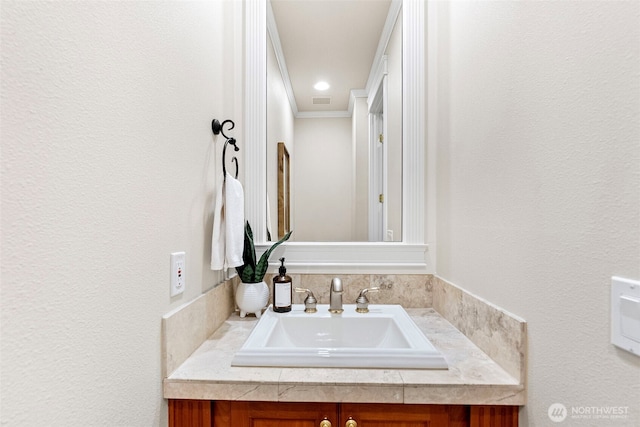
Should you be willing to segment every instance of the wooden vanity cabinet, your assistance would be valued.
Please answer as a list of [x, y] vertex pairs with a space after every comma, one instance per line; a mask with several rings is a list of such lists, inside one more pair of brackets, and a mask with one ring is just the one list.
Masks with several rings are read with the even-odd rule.
[[353, 419], [359, 427], [518, 427], [518, 406], [419, 405], [403, 404], [322, 403], [255, 402], [241, 401], [219, 401], [171, 400], [169, 402], [169, 427], [320, 427], [322, 420], [326, 419], [331, 422], [331, 427], [346, 427], [348, 419]]

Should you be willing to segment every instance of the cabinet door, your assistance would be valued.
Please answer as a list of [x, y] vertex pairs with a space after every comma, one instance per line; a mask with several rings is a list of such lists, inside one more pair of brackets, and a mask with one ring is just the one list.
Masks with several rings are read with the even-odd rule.
[[468, 407], [443, 405], [377, 404], [350, 404], [344, 403], [341, 407], [341, 416], [340, 427], [346, 426], [349, 419], [353, 419], [357, 423], [357, 427], [452, 427], [467, 426], [469, 421], [469, 414]]
[[[333, 427], [337, 426], [338, 419], [337, 414], [337, 405], [332, 403], [287, 403], [265, 402], [231, 402], [231, 407], [230, 426], [237, 427], [319, 427], [322, 420], [327, 419], [330, 421]], [[215, 427], [227, 427], [216, 424]]]
[[471, 417], [470, 427], [518, 427], [519, 423], [518, 420], [519, 410], [519, 406], [472, 406], [470, 410]]
[[170, 399], [168, 402], [168, 423], [169, 427], [181, 427], [185, 426], [194, 427], [212, 427], [212, 404], [210, 401], [198, 400], [192, 400]]

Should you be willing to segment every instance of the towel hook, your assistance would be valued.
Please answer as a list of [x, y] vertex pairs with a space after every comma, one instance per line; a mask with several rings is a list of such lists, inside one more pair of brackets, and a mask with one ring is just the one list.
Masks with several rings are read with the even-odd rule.
[[[213, 119], [212, 124], [212, 130], [214, 135], [217, 135], [221, 133], [226, 140], [223, 150], [222, 162], [223, 174], [224, 179], [226, 179], [226, 153], [227, 145], [229, 144], [233, 145], [234, 149], [236, 152], [240, 150], [236, 143], [236, 139], [232, 137], [228, 137], [224, 132], [223, 128], [225, 124], [230, 123], [231, 125], [228, 130], [232, 130], [235, 126], [235, 123], [231, 120], [224, 120], [221, 124], [217, 119]], [[239, 169], [238, 160], [236, 156], [234, 156], [231, 161], [235, 163], [236, 169], [235, 173], [235, 177], [237, 180]]]
[[213, 119], [212, 124], [212, 130], [214, 135], [217, 135], [221, 133], [225, 138], [226, 139], [230, 139], [224, 132], [223, 128], [225, 124], [230, 123], [231, 125], [228, 130], [232, 130], [235, 126], [235, 123], [231, 120], [224, 120], [221, 124], [217, 119]]
[[[238, 151], [241, 150], [237, 147], [235, 138], [229, 138], [225, 143], [223, 150], [223, 156], [222, 163], [223, 171], [223, 175], [226, 180], [226, 171], [225, 160], [227, 145], [230, 144], [234, 146], [234, 151]], [[237, 180], [239, 169], [237, 156], [233, 156], [232, 160], [230, 161], [235, 162], [236, 169], [235, 173], [235, 177]]]

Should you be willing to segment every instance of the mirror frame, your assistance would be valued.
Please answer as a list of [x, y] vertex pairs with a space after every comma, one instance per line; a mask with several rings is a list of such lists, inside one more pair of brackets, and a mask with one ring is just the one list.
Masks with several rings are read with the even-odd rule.
[[[386, 274], [433, 273], [428, 246], [425, 241], [425, 221], [426, 217], [425, 194], [425, 122], [427, 118], [425, 100], [426, 81], [425, 66], [425, 0], [402, 0], [403, 40], [403, 220], [402, 242], [287, 242], [276, 249], [273, 260], [285, 255], [289, 272], [298, 273], [352, 273], [367, 274], [382, 273]], [[267, 29], [266, 18], [267, 0], [245, 0], [245, 56], [244, 107], [245, 169], [245, 216], [252, 226], [258, 256], [274, 243], [266, 241], [266, 96], [266, 41]]]
[[277, 175], [278, 188], [277, 201], [278, 226], [277, 237], [278, 240], [285, 236], [290, 230], [290, 158], [285, 142], [278, 142], [277, 147], [278, 164]]

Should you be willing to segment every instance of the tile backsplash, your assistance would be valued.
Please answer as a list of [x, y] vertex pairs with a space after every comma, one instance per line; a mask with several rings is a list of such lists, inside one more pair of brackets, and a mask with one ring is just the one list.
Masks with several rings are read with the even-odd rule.
[[[366, 288], [379, 287], [380, 291], [368, 293], [367, 296], [372, 304], [399, 304], [407, 308], [418, 308], [431, 307], [433, 303], [433, 283], [434, 277], [430, 275], [391, 275], [369, 274], [344, 274], [338, 275], [316, 274], [290, 274], [293, 281], [293, 286], [310, 289], [320, 304], [329, 304], [329, 291], [331, 282], [334, 277], [340, 277], [344, 289], [343, 298], [343, 304], [354, 304], [361, 290]], [[302, 304], [305, 297], [305, 293], [294, 293], [293, 304]], [[271, 286], [273, 274], [265, 275], [265, 281]]]

